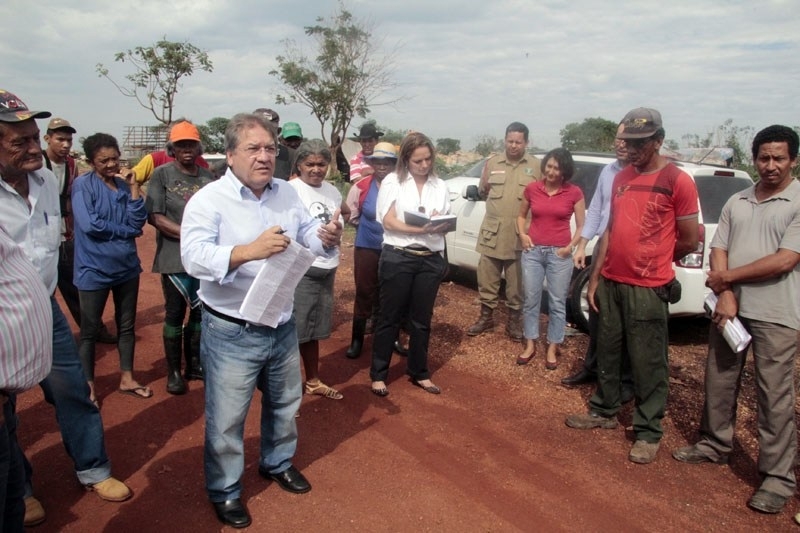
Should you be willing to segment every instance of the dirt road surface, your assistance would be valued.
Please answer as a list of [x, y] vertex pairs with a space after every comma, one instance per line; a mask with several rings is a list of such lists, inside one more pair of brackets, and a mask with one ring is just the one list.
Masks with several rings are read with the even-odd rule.
[[[244, 499], [253, 517], [252, 531], [439, 531], [500, 532], [523, 531], [791, 531], [798, 502], [793, 498], [780, 516], [762, 515], [749, 510], [745, 503], [758, 484], [751, 365], [744, 379], [735, 453], [729, 466], [680, 464], [671, 458], [670, 450], [695, 440], [701, 405], [706, 323], [689, 319], [671, 323], [671, 387], [665, 435], [656, 463], [644, 466], [629, 462], [631, 407], [625, 407], [617, 430], [578, 431], [565, 427], [564, 416], [585, 410], [592, 388], [566, 389], [558, 381], [577, 367], [586, 345], [585, 335], [567, 337], [557, 371], [546, 371], [542, 354], [524, 368], [513, 364], [521, 345], [506, 339], [501, 328], [475, 339], [462, 333], [478, 315], [475, 289], [467, 283], [443, 283], [436, 306], [430, 351], [434, 382], [444, 389], [440, 397], [428, 394], [407, 382], [403, 358], [394, 358], [388, 385], [391, 393], [385, 400], [369, 393], [369, 339], [363, 356], [355, 361], [343, 357], [349, 341], [353, 298], [352, 245], [345, 243], [336, 284], [335, 332], [322, 346], [321, 378], [345, 394], [341, 402], [305, 395], [298, 420], [300, 440], [295, 463], [313, 483], [312, 492], [293, 496], [257, 475], [260, 399], [257, 393], [246, 424]], [[19, 397], [20, 441], [34, 467], [34, 490], [47, 510], [47, 520], [31, 532], [207, 532], [223, 530], [205, 496], [203, 472], [203, 385], [192, 381], [187, 396], [167, 395], [161, 335], [163, 307], [159, 278], [149, 272], [154, 250], [154, 232], [149, 226], [138, 244], [143, 267], [137, 326], [135, 376], [156, 391], [148, 401], [118, 394], [118, 357], [114, 347], [98, 345], [97, 386], [114, 475], [128, 482], [136, 496], [122, 504], [104, 502], [80, 488], [62, 444], [53, 411], [37, 388]], [[113, 304], [109, 302], [105, 321], [112, 322]]]

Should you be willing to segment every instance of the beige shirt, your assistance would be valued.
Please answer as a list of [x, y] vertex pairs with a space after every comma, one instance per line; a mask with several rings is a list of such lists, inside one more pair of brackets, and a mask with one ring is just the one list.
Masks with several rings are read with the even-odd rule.
[[483, 171], [489, 186], [486, 202], [486, 210], [476, 248], [477, 252], [494, 258], [507, 260], [516, 258], [521, 246], [517, 233], [516, 220], [525, 188], [530, 182], [541, 178], [541, 160], [527, 153], [520, 161], [513, 163], [507, 161], [505, 153], [490, 157]]

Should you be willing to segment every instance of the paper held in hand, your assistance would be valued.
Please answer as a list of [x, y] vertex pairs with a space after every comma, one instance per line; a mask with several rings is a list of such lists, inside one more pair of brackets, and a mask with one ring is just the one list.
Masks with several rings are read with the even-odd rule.
[[[734, 352], [740, 352], [746, 349], [751, 340], [751, 336], [744, 327], [738, 317], [735, 317], [731, 320], [727, 320], [722, 332], [723, 337]], [[718, 296], [711, 291], [704, 301], [704, 307], [709, 316], [713, 314], [718, 301]]]
[[455, 231], [457, 222], [457, 216], [452, 214], [444, 215], [435, 215], [430, 217], [424, 213], [405, 211], [404, 216], [405, 223], [413, 226], [422, 227], [429, 223], [437, 225], [442, 224], [446, 228], [445, 232]]
[[292, 239], [287, 249], [280, 253], [271, 256], [265, 260], [248, 291], [238, 311], [247, 322], [273, 327], [277, 326], [282, 310], [286, 307], [286, 303], [293, 300], [295, 289], [304, 275], [315, 260], [315, 255], [306, 248]]

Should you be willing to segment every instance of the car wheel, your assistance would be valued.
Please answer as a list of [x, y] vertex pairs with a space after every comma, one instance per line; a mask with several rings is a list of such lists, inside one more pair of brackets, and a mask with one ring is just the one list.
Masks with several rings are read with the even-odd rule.
[[571, 286], [569, 302], [572, 321], [581, 331], [588, 332], [589, 306], [586, 297], [591, 268], [587, 264], [574, 278]]
[[447, 246], [446, 245], [443, 254], [443, 258], [445, 262], [445, 271], [442, 281], [451, 281], [456, 267], [450, 266], [448, 258]]

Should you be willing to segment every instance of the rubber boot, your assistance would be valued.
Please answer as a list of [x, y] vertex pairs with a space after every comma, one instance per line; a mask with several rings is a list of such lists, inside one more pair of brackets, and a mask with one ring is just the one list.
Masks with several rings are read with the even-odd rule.
[[186, 362], [185, 378], [188, 380], [204, 380], [204, 372], [200, 358], [200, 340], [201, 332], [199, 328], [199, 323], [195, 328], [193, 324], [188, 324], [184, 329], [184, 351]]
[[479, 319], [474, 324], [468, 328], [467, 333], [468, 336], [476, 336], [481, 334], [494, 328], [493, 313], [493, 309], [481, 303], [481, 310]]
[[516, 310], [508, 309], [508, 321], [506, 327], [506, 334], [511, 338], [515, 340], [522, 340], [523, 338], [522, 318], [520, 310]]
[[165, 335], [163, 338], [164, 346], [168, 369], [166, 389], [169, 394], [180, 395], [187, 393], [187, 388], [180, 371], [182, 354], [182, 340], [180, 336], [174, 337], [169, 337]]
[[346, 352], [346, 357], [353, 359], [358, 358], [361, 354], [365, 332], [367, 319], [363, 318], [353, 318], [351, 345]]

